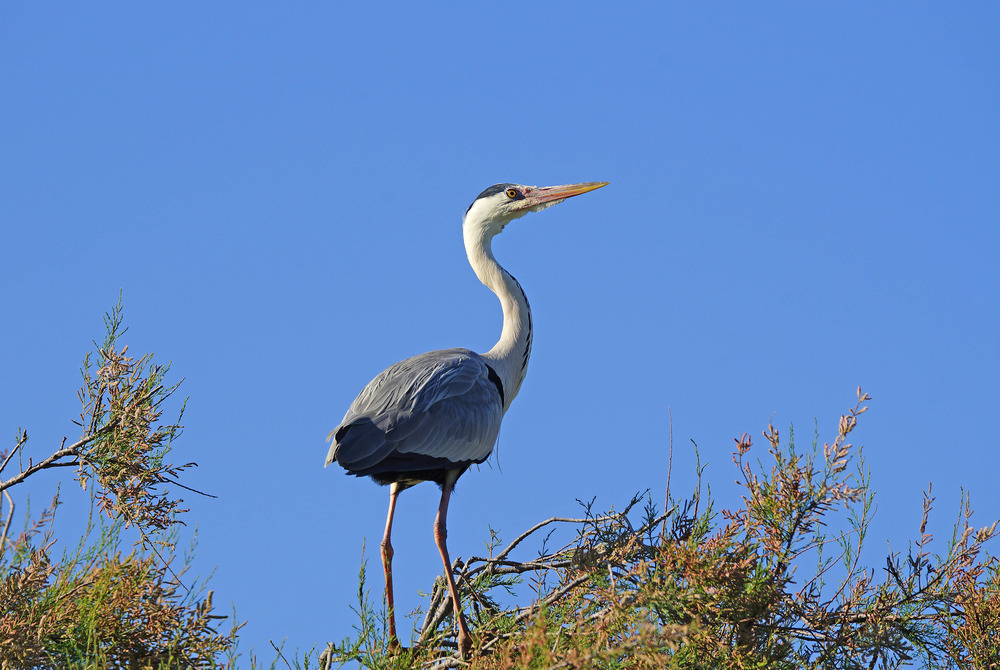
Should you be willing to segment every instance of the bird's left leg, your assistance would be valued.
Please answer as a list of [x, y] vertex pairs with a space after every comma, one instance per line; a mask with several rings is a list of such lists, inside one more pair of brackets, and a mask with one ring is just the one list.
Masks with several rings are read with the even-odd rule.
[[395, 482], [390, 485], [390, 499], [384, 536], [380, 545], [385, 579], [385, 594], [389, 620], [389, 649], [400, 647], [395, 626], [395, 619], [391, 565], [393, 554], [393, 549], [390, 541], [391, 529], [396, 502], [399, 494], [404, 489], [399, 483]]
[[453, 603], [454, 616], [458, 626], [457, 644], [462, 658], [466, 658], [472, 645], [472, 637], [462, 614], [460, 601], [452, 572], [452, 567], [446, 544], [447, 533], [446, 520], [449, 501], [455, 482], [462, 471], [454, 470], [449, 472], [442, 487], [442, 495], [434, 528], [435, 540], [444, 563], [445, 573]]

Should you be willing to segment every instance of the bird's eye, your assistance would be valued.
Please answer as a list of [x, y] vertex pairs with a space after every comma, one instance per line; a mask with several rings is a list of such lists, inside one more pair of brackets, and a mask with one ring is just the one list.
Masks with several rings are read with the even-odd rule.
[[511, 188], [506, 191], [506, 195], [510, 198], [512, 199], [517, 197], [518, 193], [519, 192], [515, 189]]

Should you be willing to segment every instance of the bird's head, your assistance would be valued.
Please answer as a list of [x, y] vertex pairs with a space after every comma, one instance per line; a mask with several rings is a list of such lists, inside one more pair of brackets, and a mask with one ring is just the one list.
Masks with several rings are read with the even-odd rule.
[[506, 183], [493, 185], [482, 192], [472, 203], [467, 210], [463, 222], [465, 227], [474, 226], [481, 229], [490, 236], [498, 234], [509, 222], [530, 212], [538, 211], [559, 203], [571, 197], [585, 193], [607, 185], [608, 182], [588, 182], [568, 185], [541, 187]]

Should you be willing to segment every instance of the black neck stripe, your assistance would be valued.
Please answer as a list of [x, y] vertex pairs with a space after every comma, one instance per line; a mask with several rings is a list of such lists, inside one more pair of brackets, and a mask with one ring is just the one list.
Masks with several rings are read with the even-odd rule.
[[493, 382], [497, 389], [501, 400], [501, 404], [505, 406], [505, 395], [501, 379], [493, 368], [487, 364], [486, 365], [488, 372], [488, 379]]

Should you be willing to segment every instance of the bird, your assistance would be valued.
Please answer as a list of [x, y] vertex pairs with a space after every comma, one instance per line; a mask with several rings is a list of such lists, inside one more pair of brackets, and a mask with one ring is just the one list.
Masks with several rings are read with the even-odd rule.
[[462, 658], [468, 656], [473, 640], [462, 613], [446, 542], [448, 504], [457, 479], [471, 466], [486, 461], [497, 441], [503, 418], [522, 386], [532, 348], [532, 317], [527, 297], [519, 282], [497, 262], [492, 251], [492, 240], [513, 220], [607, 185], [608, 181], [584, 183], [543, 187], [506, 183], [492, 185], [477, 196], [463, 216], [463, 237], [468, 260], [479, 280], [499, 298], [504, 318], [500, 338], [494, 347], [483, 354], [461, 347], [423, 353], [391, 365], [367, 384], [350, 406], [341, 423], [329, 433], [327, 441], [331, 443], [324, 467], [336, 462], [350, 475], [371, 477], [377, 484], [390, 486], [388, 513], [380, 550], [384, 572], [390, 648], [398, 648], [393, 599], [391, 530], [397, 499], [402, 491], [426, 480], [441, 486], [441, 497], [434, 525], [434, 539], [442, 559], [457, 627], [457, 645]]

